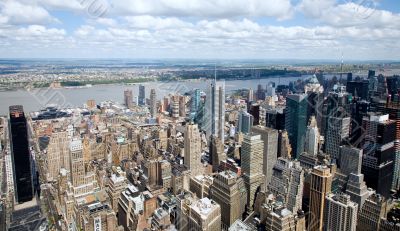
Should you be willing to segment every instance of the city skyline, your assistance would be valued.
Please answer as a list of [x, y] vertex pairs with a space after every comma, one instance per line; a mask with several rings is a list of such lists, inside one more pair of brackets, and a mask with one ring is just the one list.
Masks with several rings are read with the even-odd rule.
[[202, 1], [194, 0], [189, 2], [166, 0], [161, 1], [79, 0], [64, 2], [56, 0], [14, 1], [7, 0], [0, 3], [0, 30], [2, 34], [0, 41], [0, 58], [145, 58], [149, 59], [166, 58], [224, 59], [306, 59], [347, 60], [399, 60], [400, 47], [398, 39], [400, 32], [397, 26], [400, 21], [400, 6], [393, 0], [327, 0], [317, 1], [313, 0], [255, 1]]

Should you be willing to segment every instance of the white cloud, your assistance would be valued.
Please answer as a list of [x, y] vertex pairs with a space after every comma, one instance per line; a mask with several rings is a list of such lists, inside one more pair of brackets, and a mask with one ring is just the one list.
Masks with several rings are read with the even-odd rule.
[[114, 0], [110, 12], [115, 15], [150, 15], [155, 16], [198, 17], [230, 18], [233, 17], [273, 17], [279, 19], [289, 19], [292, 15], [293, 7], [291, 4], [290, 0], [250, 0], [248, 1], [238, 0], [158, 0]]
[[31, 5], [23, 4], [17, 1], [12, 1], [11, 0], [0, 3], [1, 10], [0, 15], [3, 19], [4, 22], [6, 17], [6, 23], [11, 24], [42, 24], [54, 22], [58, 22], [58, 20], [51, 16], [48, 11], [41, 7], [36, 5]]

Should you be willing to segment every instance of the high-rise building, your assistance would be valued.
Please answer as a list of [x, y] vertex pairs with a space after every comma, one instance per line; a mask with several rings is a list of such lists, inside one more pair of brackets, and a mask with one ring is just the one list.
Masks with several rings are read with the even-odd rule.
[[329, 94], [326, 101], [326, 107], [324, 107], [322, 122], [323, 127], [321, 127], [320, 131], [322, 135], [325, 135], [331, 121], [329, 119], [330, 117], [345, 118], [350, 116], [351, 114], [351, 107], [350, 101], [351, 97], [349, 95], [346, 91], [344, 86], [339, 85], [334, 88], [335, 91], [329, 93]]
[[151, 89], [150, 94], [150, 113], [152, 118], [155, 118], [157, 114], [157, 102], [156, 93], [155, 89]]
[[124, 105], [129, 108], [131, 108], [133, 104], [133, 95], [132, 90], [128, 90], [128, 89], [124, 91]]
[[291, 161], [287, 159], [279, 157], [273, 169], [273, 172], [271, 181], [268, 186], [268, 190], [273, 193], [277, 200], [283, 203], [287, 209], [296, 214], [298, 210], [301, 210], [302, 202], [304, 179], [304, 171], [300, 165], [300, 163], [296, 161]]
[[365, 200], [365, 202], [359, 212], [357, 226], [357, 231], [373, 231], [380, 230], [381, 222], [381, 217], [385, 217], [387, 208], [387, 202], [384, 197], [378, 194], [372, 194], [370, 197]]
[[219, 204], [221, 208], [222, 226], [222, 230], [227, 230], [237, 219], [241, 218], [240, 207], [240, 203], [238, 203], [240, 200], [240, 189], [237, 180], [238, 176], [233, 172], [228, 170], [229, 171], [223, 171], [217, 174], [210, 188], [210, 198]]
[[100, 202], [93, 202], [82, 207], [79, 211], [80, 217], [75, 221], [79, 224], [77, 226], [82, 228], [80, 229], [84, 231], [99, 230], [119, 230], [118, 226], [118, 222], [116, 217], [116, 213], [112, 210], [108, 204]]
[[291, 146], [292, 144], [293, 156], [294, 158], [298, 158], [304, 149], [304, 135], [306, 131], [307, 117], [307, 94], [293, 94], [287, 96], [286, 100], [285, 123], [285, 129], [287, 130], [290, 142]]
[[227, 158], [227, 157], [224, 151], [224, 146], [221, 142], [219, 138], [212, 135], [211, 137], [209, 150], [213, 172], [217, 171], [220, 165], [221, 161], [225, 161]]
[[200, 109], [201, 97], [200, 93], [200, 89], [195, 89], [192, 94], [191, 101], [191, 112], [197, 114], [198, 110]]
[[352, 173], [356, 174], [360, 174], [361, 172], [363, 150], [351, 146], [345, 145], [344, 146], [340, 146], [340, 167], [341, 173], [342, 173], [347, 176], [351, 174]]
[[65, 166], [70, 164], [68, 163], [64, 163], [64, 157], [69, 155], [69, 140], [67, 131], [60, 131], [58, 132], [53, 132], [50, 137], [46, 152], [47, 156], [46, 155], [47, 171], [47, 176], [46, 176], [48, 181], [56, 181], [58, 176], [60, 173], [61, 168], [70, 169]]
[[247, 199], [247, 207], [248, 211], [253, 211], [253, 205], [255, 198], [255, 194], [257, 190], [262, 182], [263, 178], [263, 163], [264, 143], [261, 139], [260, 135], [249, 134], [245, 136], [242, 144], [241, 157], [241, 161], [244, 180], [247, 190], [248, 195]]
[[331, 158], [336, 160], [339, 161], [340, 159], [340, 146], [344, 143], [345, 139], [349, 137], [350, 130], [350, 126], [351, 118], [349, 117], [335, 117], [332, 116], [328, 117], [328, 121], [326, 129], [325, 142], [325, 151]]
[[324, 228], [325, 230], [334, 231], [356, 231], [357, 222], [357, 218], [358, 204], [350, 200], [350, 196], [345, 194], [334, 194], [332, 193], [326, 196], [325, 221]]
[[248, 102], [250, 102], [254, 101], [254, 92], [252, 88], [251, 87], [248, 91], [248, 98], [247, 96]]
[[206, 197], [193, 202], [190, 206], [188, 214], [187, 213], [188, 219], [188, 229], [194, 231], [216, 231], [221, 230], [221, 210], [220, 206], [214, 201]]
[[360, 173], [350, 173], [346, 186], [346, 188], [345, 192], [349, 195], [351, 200], [355, 202], [359, 205], [359, 209], [360, 211], [365, 201], [370, 195], [374, 193], [374, 191], [367, 188], [366, 184], [364, 180], [364, 175]]
[[252, 115], [245, 111], [241, 111], [239, 114], [237, 131], [242, 133], [247, 134], [251, 132], [251, 128], [253, 125], [254, 118]]
[[319, 165], [319, 166], [314, 167], [311, 173], [310, 194], [310, 199], [309, 204], [310, 212], [308, 220], [308, 230], [313, 231], [323, 231], [324, 218], [325, 202], [326, 195], [331, 192], [332, 178], [331, 170], [326, 166]]
[[279, 131], [278, 142], [278, 157], [282, 157], [290, 159], [292, 155], [292, 149], [289, 141], [289, 137], [287, 131], [283, 130], [284, 131]]
[[276, 162], [278, 153], [278, 130], [272, 129], [273, 128], [264, 127], [257, 125], [259, 126], [252, 126], [251, 131], [255, 134], [261, 135], [261, 140], [262, 140], [264, 144], [263, 165], [263, 173], [265, 177], [265, 185], [268, 185], [271, 180], [271, 178], [273, 170], [272, 170]]
[[29, 148], [27, 124], [22, 105], [15, 105], [9, 107], [10, 118], [9, 122], [10, 134], [10, 141], [13, 167], [15, 198], [18, 203], [26, 202], [32, 200], [34, 194], [33, 183], [32, 171], [31, 164], [31, 158]]
[[393, 172], [394, 168], [395, 150], [394, 142], [396, 137], [396, 125], [395, 121], [389, 119], [389, 115], [376, 115], [372, 114], [368, 117], [364, 117], [363, 123], [363, 127], [365, 131], [365, 135], [363, 147], [364, 155], [363, 154], [362, 173], [364, 174], [366, 183], [367, 183], [368, 187], [375, 189], [378, 193], [389, 199], [392, 186]]
[[139, 105], [143, 106], [144, 105], [146, 104], [145, 87], [144, 85], [139, 85], [139, 92], [138, 101]]
[[225, 134], [224, 130], [225, 120], [225, 82], [217, 82], [213, 80], [210, 85], [207, 93], [206, 100], [206, 107], [204, 113], [202, 124], [202, 130], [205, 130], [208, 137], [212, 135], [218, 136], [223, 144], [224, 142]]
[[106, 188], [106, 192], [108, 195], [110, 199], [111, 204], [110, 202], [111, 207], [114, 211], [114, 212], [118, 213], [118, 201], [121, 195], [122, 191], [124, 191], [127, 187], [127, 180], [125, 176], [121, 175], [112, 174], [110, 178], [109, 179], [108, 184]]
[[307, 127], [305, 141], [305, 150], [304, 150], [307, 154], [315, 156], [318, 154], [319, 149], [320, 135], [316, 120], [314, 116], [312, 116], [309, 124]]
[[202, 152], [201, 147], [201, 141], [200, 132], [198, 128], [197, 124], [187, 124], [186, 126], [186, 130], [184, 136], [184, 164], [188, 167], [191, 172], [191, 176], [196, 176], [203, 173], [202, 172], [201, 153]]

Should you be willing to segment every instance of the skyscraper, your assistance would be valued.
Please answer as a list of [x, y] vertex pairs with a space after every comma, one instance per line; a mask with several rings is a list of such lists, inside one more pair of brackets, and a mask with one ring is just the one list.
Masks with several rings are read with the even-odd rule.
[[195, 89], [192, 94], [191, 101], [191, 112], [197, 114], [198, 110], [199, 110], [201, 101], [200, 102], [201, 98], [200, 93], [200, 89]]
[[343, 174], [347, 176], [353, 173], [357, 174], [361, 173], [362, 158], [363, 152], [361, 149], [355, 148], [351, 146], [345, 145], [340, 147], [340, 169]]
[[28, 136], [27, 129], [27, 122], [24, 114], [23, 107], [20, 105], [9, 106], [10, 120], [10, 143], [11, 147], [14, 178], [15, 190], [15, 198], [18, 203], [21, 203], [32, 200], [34, 192], [33, 187], [33, 181], [31, 167], [31, 158], [29, 148]]
[[263, 163], [263, 153], [264, 143], [261, 139], [261, 135], [248, 134], [250, 135], [245, 135], [242, 145], [241, 161], [244, 180], [247, 190], [248, 195], [247, 206], [248, 211], [253, 211], [253, 205], [255, 197], [255, 193], [262, 182], [263, 176], [263, 169], [262, 171]]
[[273, 168], [273, 172], [271, 181], [268, 186], [268, 190], [276, 196], [276, 200], [282, 202], [288, 210], [289, 209], [293, 213], [297, 213], [298, 210], [301, 210], [302, 202], [304, 179], [304, 172], [299, 162], [295, 161], [291, 161], [287, 159], [280, 157], [277, 161]]
[[224, 145], [223, 145], [218, 137], [212, 135], [211, 137], [209, 151], [211, 157], [211, 161], [213, 172], [217, 172], [221, 162], [222, 161], [226, 160], [227, 157], [224, 151]]
[[223, 171], [217, 174], [210, 188], [210, 198], [219, 204], [221, 208], [222, 224], [222, 229], [227, 230], [235, 221], [241, 217], [240, 208], [240, 189], [237, 180], [238, 176], [234, 172], [227, 170], [229, 171]]
[[267, 186], [271, 180], [272, 172], [273, 172], [273, 168], [276, 162], [278, 153], [278, 130], [276, 130], [271, 128], [259, 126], [253, 126], [251, 129], [254, 134], [262, 135], [261, 136], [261, 140], [262, 140], [264, 144], [263, 163], [263, 173], [265, 177], [265, 185]]
[[323, 230], [325, 202], [325, 198], [327, 194], [331, 192], [332, 178], [331, 170], [326, 166], [322, 166], [320, 165], [313, 168], [311, 175], [310, 195], [310, 199], [309, 203], [310, 211], [308, 222], [309, 229], [307, 230], [314, 231], [321, 231]]
[[307, 127], [305, 138], [305, 152], [310, 155], [316, 156], [318, 154], [319, 148], [320, 135], [316, 120], [314, 116], [312, 116], [309, 124]]
[[195, 231], [216, 231], [221, 230], [221, 209], [219, 204], [215, 203], [216, 202], [206, 197], [194, 202], [190, 205], [188, 215], [187, 213], [188, 219], [188, 230]]
[[251, 87], [248, 91], [248, 98], [247, 96], [248, 102], [254, 101], [254, 92], [252, 88]]
[[373, 231], [380, 230], [381, 220], [382, 217], [385, 217], [387, 208], [387, 201], [385, 198], [378, 194], [373, 194], [368, 198], [366, 199], [364, 204], [360, 210], [359, 213], [357, 225], [357, 230], [360, 231]]
[[208, 90], [206, 98], [206, 106], [202, 123], [202, 129], [206, 131], [207, 136], [215, 135], [220, 138], [221, 142], [224, 143], [225, 134], [224, 130], [225, 120], [225, 82], [218, 82], [214, 79], [211, 83]]
[[345, 194], [332, 194], [332, 193], [326, 196], [326, 205], [325, 212], [326, 210], [325, 219], [325, 225], [324, 229], [331, 231], [356, 231], [357, 221], [357, 216], [358, 204], [350, 200], [350, 196]]
[[143, 106], [144, 105], [146, 104], [145, 87], [144, 85], [139, 85], [139, 94], [138, 99], [139, 105]]
[[293, 94], [287, 96], [286, 101], [285, 124], [285, 129], [287, 130], [290, 142], [292, 146], [293, 152], [293, 158], [298, 158], [304, 149], [304, 135], [306, 130], [307, 118], [307, 94]]
[[367, 185], [375, 190], [384, 197], [389, 198], [392, 185], [393, 173], [394, 168], [395, 150], [394, 144], [396, 133], [396, 125], [395, 121], [389, 119], [389, 115], [376, 115], [372, 114], [368, 117], [364, 117], [363, 123], [363, 127], [365, 131], [365, 135], [363, 147], [364, 155], [363, 154], [362, 173], [364, 174]]
[[237, 131], [242, 133], [247, 134], [251, 132], [251, 128], [253, 125], [253, 123], [254, 119], [252, 115], [245, 111], [241, 111], [239, 114], [238, 125]]
[[326, 140], [325, 145], [325, 152], [332, 158], [338, 160], [336, 161], [340, 160], [340, 147], [344, 141], [345, 139], [349, 137], [350, 129], [350, 121], [351, 121], [350, 117], [335, 117], [331, 116], [333, 117], [328, 117], [328, 123], [327, 123], [325, 139]]
[[155, 89], [151, 89], [150, 94], [150, 113], [152, 118], [155, 118], [157, 114], [157, 102], [156, 93]]
[[132, 90], [125, 90], [124, 93], [124, 105], [129, 108], [132, 107], [133, 101], [133, 95]]
[[188, 167], [191, 172], [191, 176], [196, 176], [200, 174], [202, 174], [201, 151], [201, 141], [200, 132], [198, 128], [197, 124], [187, 124], [184, 139], [184, 164]]

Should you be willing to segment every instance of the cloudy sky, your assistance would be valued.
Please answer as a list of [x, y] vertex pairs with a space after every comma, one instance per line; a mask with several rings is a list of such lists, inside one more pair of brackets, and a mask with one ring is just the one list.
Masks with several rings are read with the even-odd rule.
[[400, 60], [400, 0], [208, 0], [0, 0], [0, 58], [166, 58], [249, 59], [340, 59], [342, 52], [346, 60]]

